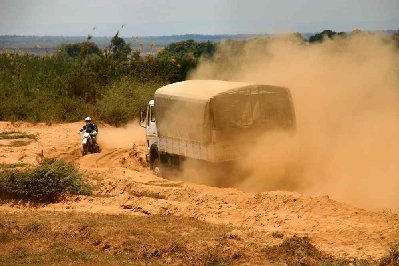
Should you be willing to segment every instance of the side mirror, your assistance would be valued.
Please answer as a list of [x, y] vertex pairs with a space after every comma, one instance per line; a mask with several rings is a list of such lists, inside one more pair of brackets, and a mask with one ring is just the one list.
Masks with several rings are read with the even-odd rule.
[[147, 128], [142, 124], [145, 122], [144, 119], [145, 121], [144, 116], [142, 111], [140, 114], [140, 118], [139, 125], [144, 128]]

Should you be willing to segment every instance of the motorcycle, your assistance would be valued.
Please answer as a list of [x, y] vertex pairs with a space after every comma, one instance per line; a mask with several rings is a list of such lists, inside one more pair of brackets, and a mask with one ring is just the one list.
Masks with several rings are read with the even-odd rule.
[[89, 153], [98, 153], [101, 151], [99, 146], [95, 138], [97, 134], [97, 132], [95, 131], [90, 133], [86, 132], [81, 132], [79, 133], [83, 133], [82, 144], [82, 156], [83, 156]]

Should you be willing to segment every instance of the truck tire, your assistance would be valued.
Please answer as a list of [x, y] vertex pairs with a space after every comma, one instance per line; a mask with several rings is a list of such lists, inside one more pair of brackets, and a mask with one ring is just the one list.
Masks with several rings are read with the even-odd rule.
[[153, 163], [153, 174], [158, 177], [163, 177], [163, 173], [161, 164], [160, 159], [159, 157], [155, 159]]

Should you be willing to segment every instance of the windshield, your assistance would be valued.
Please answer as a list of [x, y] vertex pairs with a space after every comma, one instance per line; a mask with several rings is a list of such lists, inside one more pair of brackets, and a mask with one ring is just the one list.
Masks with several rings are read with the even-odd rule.
[[150, 120], [151, 122], [155, 122], [155, 109], [153, 105], [150, 105]]

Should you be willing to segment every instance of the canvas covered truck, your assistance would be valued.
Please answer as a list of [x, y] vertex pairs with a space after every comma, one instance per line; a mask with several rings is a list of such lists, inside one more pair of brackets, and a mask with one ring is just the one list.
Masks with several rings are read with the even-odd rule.
[[209, 165], [216, 165], [238, 160], [244, 156], [243, 151], [248, 152], [260, 136], [268, 132], [277, 130], [292, 131], [295, 127], [295, 114], [290, 91], [284, 87], [256, 84], [210, 80], [189, 80], [164, 86], [158, 89], [155, 93], [154, 100], [149, 101], [145, 114], [141, 114], [140, 124], [146, 128], [147, 161], [156, 176], [164, 176], [166, 168], [179, 168], [185, 160], [190, 159], [205, 162]]

